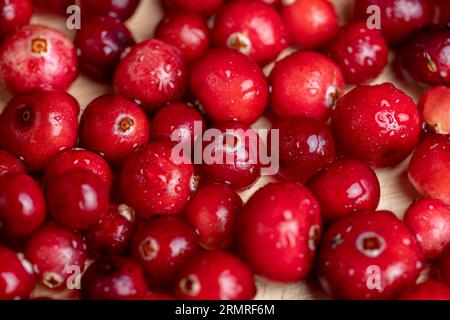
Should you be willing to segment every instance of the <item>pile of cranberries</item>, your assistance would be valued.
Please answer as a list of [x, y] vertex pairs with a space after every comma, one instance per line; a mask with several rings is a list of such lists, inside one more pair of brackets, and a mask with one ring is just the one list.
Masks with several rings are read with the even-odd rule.
[[[0, 0], [0, 86], [13, 96], [0, 113], [0, 299], [42, 299], [39, 288], [76, 290], [78, 298], [143, 300], [190, 299], [248, 300], [256, 297], [255, 275], [284, 284], [315, 278], [330, 296], [337, 299], [450, 299], [450, 32], [446, 0], [357, 0], [345, 26], [329, 0], [161, 0], [165, 12], [152, 37], [137, 43], [126, 22], [140, 6], [140, 0], [79, 1], [83, 24], [71, 40], [62, 32], [46, 26], [29, 24], [34, 9], [62, 15], [74, 1]], [[378, 209], [382, 191], [376, 170], [402, 164], [418, 196], [400, 220], [401, 213]], [[111, 86], [111, 93], [99, 97], [82, 107], [67, 90], [81, 73]], [[371, 84], [392, 60], [399, 76], [422, 89], [423, 95], [417, 102], [391, 83]], [[263, 183], [245, 204], [239, 194], [254, 185], [267, 170], [263, 154], [256, 155], [251, 144], [267, 149], [280, 166], [273, 183]], [[263, 116], [273, 123], [266, 140], [254, 125]], [[226, 162], [198, 161], [198, 150], [226, 157]], [[367, 8], [380, 8], [381, 28], [373, 28]], [[423, 276], [427, 266], [433, 266], [429, 279]], [[294, 46], [293, 54], [282, 54], [287, 47]], [[391, 48], [396, 59], [387, 59]]]

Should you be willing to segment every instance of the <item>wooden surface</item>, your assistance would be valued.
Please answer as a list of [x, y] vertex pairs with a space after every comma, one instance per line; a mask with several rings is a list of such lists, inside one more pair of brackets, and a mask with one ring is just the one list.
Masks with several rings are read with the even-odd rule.
[[[378, 170], [377, 174], [381, 182], [382, 196], [379, 208], [394, 211], [398, 216], [402, 216], [406, 208], [417, 195], [408, 181], [405, 170], [408, 159], [401, 165], [395, 168]], [[258, 279], [258, 292], [257, 299], [327, 299], [326, 295], [314, 280], [289, 285], [273, 283], [263, 279]], [[137, 41], [141, 41], [152, 37], [156, 25], [162, 16], [162, 12], [158, 4], [158, 0], [143, 0], [135, 15], [127, 23]], [[92, 99], [106, 93], [112, 92], [112, 87], [94, 82], [81, 75], [68, 91], [78, 99], [83, 110]], [[420, 88], [395, 78], [391, 68], [387, 67], [381, 76], [372, 83], [392, 82], [405, 91], [416, 101], [420, 94]], [[73, 40], [74, 35], [73, 31], [66, 30], [64, 18], [51, 15], [36, 14], [32, 22], [54, 27], [64, 32]], [[352, 4], [353, 0], [332, 0], [339, 14], [342, 24]], [[69, 298], [74, 296], [75, 292], [52, 292], [38, 288], [36, 296], [52, 296], [58, 298]], [[261, 178], [253, 188], [241, 194], [243, 199], [246, 200], [257, 190], [272, 179]], [[0, 108], [1, 110], [11, 97], [0, 87]], [[270, 125], [267, 120], [262, 119], [256, 123], [254, 127], [266, 127]], [[289, 53], [293, 49], [289, 49], [281, 55]], [[268, 66], [265, 71], [269, 72], [272, 66]]]

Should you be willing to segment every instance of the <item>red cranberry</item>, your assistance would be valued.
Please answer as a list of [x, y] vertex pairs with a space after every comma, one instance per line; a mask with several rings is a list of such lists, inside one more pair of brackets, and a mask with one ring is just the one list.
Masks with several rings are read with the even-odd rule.
[[318, 53], [307, 51], [300, 51], [289, 56], [277, 63], [270, 76], [272, 88], [271, 101], [271, 107], [275, 114], [279, 117], [306, 116], [319, 119], [327, 120], [331, 109], [345, 86], [343, 76], [337, 65], [333, 61]]
[[86, 246], [82, 237], [77, 233], [59, 226], [53, 223], [50, 223], [42, 228], [32, 236], [27, 245], [26, 251], [26, 255], [33, 265], [34, 269], [39, 277], [39, 280], [47, 287], [53, 289], [65, 288], [66, 282], [68, 278], [75, 274], [79, 274], [83, 271], [87, 253]]
[[282, 16], [292, 37], [292, 40], [297, 46], [308, 49], [312, 49], [322, 47], [335, 37], [339, 24], [339, 19], [332, 4], [327, 0], [282, 0], [283, 5], [281, 10]]
[[135, 149], [149, 141], [149, 130], [150, 125], [144, 112], [134, 103], [118, 95], [105, 95], [96, 99], [89, 104], [83, 113], [80, 124], [80, 143], [86, 148], [103, 154], [107, 160], [116, 165], [121, 164], [126, 157]]
[[449, 168], [450, 158], [450, 135], [437, 135], [431, 137], [426, 140], [418, 147], [413, 156], [409, 165], [408, 172], [410, 181], [418, 192], [425, 197], [438, 199], [450, 206], [450, 172]]
[[223, 184], [210, 184], [199, 190], [188, 203], [186, 209], [186, 217], [188, 221], [196, 230], [199, 236], [199, 242], [201, 246], [207, 249], [228, 249], [234, 247], [236, 234], [237, 220], [240, 210], [242, 209], [243, 203], [240, 197], [229, 185]]
[[90, 171], [85, 169], [74, 169], [58, 176], [51, 182], [47, 188], [47, 202], [49, 210], [56, 219], [61, 223], [70, 228], [80, 230], [87, 229], [97, 223], [102, 215], [105, 213], [108, 207], [108, 189], [96, 175]]
[[106, 16], [104, 17], [96, 17], [83, 23], [82, 28], [76, 33], [75, 43], [79, 59], [80, 65], [86, 73], [94, 78], [102, 80], [109, 80], [111, 79], [124, 51], [135, 43], [129, 30], [119, 19]]
[[36, 7], [39, 9], [47, 12], [65, 15], [68, 7], [75, 4], [75, 0], [60, 0], [56, 1], [52, 0], [32, 0]]
[[141, 269], [138, 264], [130, 260], [120, 257], [105, 257], [93, 263], [86, 271], [82, 278], [81, 285], [83, 298], [90, 300], [133, 300], [138, 299], [146, 295], [148, 291], [147, 285]]
[[35, 285], [35, 281], [31, 264], [26, 260], [25, 260], [21, 254], [17, 254], [11, 250], [3, 246], [0, 246], [0, 300], [26, 299], [30, 297]]
[[450, 23], [450, 2], [446, 0], [435, 0], [435, 3], [437, 7], [437, 13], [438, 17], [437, 18], [437, 22], [441, 24], [446, 24]]
[[205, 18], [197, 14], [179, 11], [172, 11], [166, 13], [164, 17], [158, 25], [155, 32], [155, 37], [178, 48], [181, 52], [186, 62], [189, 64], [199, 59], [206, 51], [209, 48], [210, 42], [209, 30]]
[[438, 263], [438, 273], [440, 278], [445, 284], [450, 285], [450, 247], [448, 247], [440, 257]]
[[421, 130], [419, 113], [411, 98], [391, 84], [386, 83], [381, 85], [367, 86], [360, 86], [352, 90], [339, 100], [332, 117], [332, 125], [338, 145], [345, 154], [378, 167], [383, 167], [395, 165], [405, 159], [411, 152], [418, 142]]
[[433, 259], [441, 255], [447, 245], [450, 244], [450, 208], [439, 200], [429, 199], [423, 199], [415, 202], [409, 207], [405, 214], [404, 219], [405, 224], [408, 226], [415, 236], [424, 253], [426, 258]]
[[192, 12], [200, 14], [207, 16], [214, 14], [221, 5], [223, 4], [224, 0], [191, 0], [187, 1], [183, 0], [161, 0], [164, 7], [167, 11], [174, 10], [179, 10], [185, 12]]
[[350, 24], [342, 28], [339, 32], [337, 37], [330, 45], [328, 49], [329, 55], [340, 67], [348, 84], [358, 84], [370, 81], [377, 77], [388, 63], [388, 58], [389, 48], [380, 30], [367, 28], [366, 23], [361, 21]]
[[380, 20], [381, 24], [381, 28], [387, 40], [391, 43], [398, 43], [404, 40], [415, 31], [425, 25], [431, 22], [433, 13], [433, 8], [429, 0], [410, 0], [406, 1], [402, 0], [359, 0], [354, 2], [354, 15], [356, 19], [360, 19], [366, 21], [374, 14], [374, 10], [367, 10], [371, 6], [377, 6], [381, 11], [381, 15]]
[[450, 88], [443, 86], [439, 86], [429, 89], [421, 98], [418, 107], [421, 112], [424, 121], [427, 127], [427, 129], [431, 129], [432, 133], [445, 134], [450, 134]]
[[132, 244], [132, 258], [139, 263], [143, 269], [147, 279], [150, 283], [158, 286], [171, 284], [179, 273], [186, 262], [198, 249], [197, 235], [192, 227], [178, 218], [168, 217], [160, 217], [141, 224], [134, 237]]
[[304, 187], [289, 183], [277, 183], [267, 185], [255, 193], [244, 207], [238, 218], [238, 244], [240, 253], [256, 273], [272, 280], [284, 282], [293, 282], [305, 279], [311, 270], [314, 255], [321, 231], [320, 211], [318, 203], [311, 193]]
[[6, 174], [11, 173], [24, 173], [25, 169], [23, 163], [16, 157], [5, 151], [1, 150], [0, 151], [0, 177]]
[[249, 267], [242, 262], [239, 258], [231, 254], [220, 251], [201, 251], [194, 255], [190, 260], [183, 268], [178, 277], [176, 294], [178, 298], [186, 300], [250, 300], [254, 298], [256, 291], [253, 274]]
[[33, 93], [19, 96], [12, 99], [0, 115], [0, 146], [10, 153], [14, 154], [22, 159], [29, 170], [34, 171], [38, 171], [42, 170], [48, 161], [62, 149], [74, 147], [77, 141], [78, 120], [79, 108], [78, 102], [70, 95], [64, 92], [50, 92], [38, 91]]
[[340, 219], [355, 212], [376, 210], [378, 206], [380, 198], [380, 185], [377, 177], [374, 171], [366, 164], [357, 160], [340, 160], [331, 165], [331, 166], [317, 175], [310, 181], [309, 186], [311, 190], [316, 197], [320, 204], [322, 216], [325, 220], [329, 222]]
[[268, 83], [260, 67], [248, 57], [234, 50], [228, 49], [216, 49], [209, 52], [198, 61], [190, 70], [190, 88], [193, 94], [198, 100], [203, 107], [206, 114], [210, 119], [216, 122], [235, 121], [251, 124], [257, 120], [262, 114], [267, 104], [269, 92]]
[[15, 94], [30, 92], [37, 89], [56, 90], [60, 89], [64, 90], [68, 88], [78, 75], [78, 69], [76, 51], [74, 46], [66, 36], [57, 30], [46, 27], [33, 25], [29, 25], [21, 28], [5, 40], [0, 50], [0, 81], [5, 87], [8, 90]]
[[405, 292], [400, 296], [400, 300], [450, 300], [450, 287], [438, 281], [433, 280], [429, 280], [423, 283], [415, 285]]
[[237, 1], [231, 2], [223, 6], [217, 13], [215, 20], [212, 37], [217, 47], [236, 49], [247, 55], [261, 65], [265, 65], [275, 60], [277, 57], [288, 45], [289, 38], [284, 24], [278, 12], [271, 6], [260, 1], [255, 0], [253, 1]]
[[187, 202], [193, 190], [193, 185], [195, 181], [194, 174], [194, 168], [190, 161], [187, 157], [183, 157], [175, 162], [172, 156], [173, 143], [169, 142], [155, 142], [143, 147], [137, 152], [129, 156], [125, 161], [122, 167], [120, 177], [120, 187], [122, 200], [136, 210], [137, 215], [144, 218], [148, 218], [158, 214], [169, 215], [180, 214]]
[[110, 205], [107, 211], [102, 216], [96, 225], [94, 225], [86, 231], [86, 239], [89, 249], [99, 255], [120, 255], [126, 250], [133, 234], [135, 221], [135, 215], [133, 209], [123, 204], [119, 205]]
[[135, 12], [141, 1], [139, 0], [98, 0], [94, 1], [88, 0], [80, 0], [81, 7], [83, 12], [84, 13], [90, 16], [104, 16], [108, 15], [114, 17], [116, 17], [122, 20], [126, 20], [130, 18]]
[[153, 292], [149, 292], [144, 296], [139, 298], [140, 300], [153, 301], [159, 301], [170, 300], [174, 300], [174, 298], [169, 295], [163, 293]]
[[286, 174], [293, 177], [303, 183], [307, 181], [318, 172], [322, 169], [332, 164], [336, 158], [336, 152], [335, 143], [330, 128], [324, 123], [318, 120], [302, 117], [297, 118], [289, 118], [281, 119], [274, 123], [271, 130], [279, 130], [279, 157], [281, 167]]
[[117, 92], [122, 95], [140, 104], [148, 111], [154, 111], [167, 103], [179, 100], [184, 96], [186, 88], [186, 72], [184, 59], [180, 51], [176, 48], [160, 40], [152, 39], [140, 43], [133, 47], [129, 53], [122, 59], [116, 70], [114, 78], [114, 84]]
[[21, 173], [11, 173], [0, 177], [0, 235], [9, 238], [22, 238], [30, 235], [43, 223], [46, 214], [45, 201], [43, 193], [39, 185], [28, 175]]
[[30, 0], [0, 0], [0, 40], [16, 30], [18, 28], [28, 24], [33, 13], [33, 6]]

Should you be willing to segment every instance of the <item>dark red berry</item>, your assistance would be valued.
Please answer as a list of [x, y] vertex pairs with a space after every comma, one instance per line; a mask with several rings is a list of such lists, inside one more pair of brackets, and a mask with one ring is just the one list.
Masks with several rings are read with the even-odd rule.
[[31, 0], [0, 0], [0, 40], [4, 38], [8, 35], [12, 33], [19, 28], [23, 26], [28, 24], [33, 13], [33, 5]]
[[400, 295], [400, 300], [450, 300], [450, 287], [438, 281], [434, 280], [428, 280], [428, 281], [418, 284], [412, 287]]
[[180, 10], [184, 12], [192, 12], [200, 14], [207, 16], [211, 15], [216, 12], [219, 7], [223, 4], [224, 0], [192, 0], [188, 1], [180, 0], [161, 0], [163, 5], [166, 10]]
[[82, 13], [91, 16], [108, 16], [116, 17], [122, 20], [127, 20], [133, 15], [137, 8], [140, 3], [140, 0], [98, 0], [94, 1], [88, 0], [80, 0], [80, 4], [82, 9]]
[[450, 88], [443, 86], [439, 86], [430, 89], [421, 96], [418, 107], [422, 115], [422, 118], [426, 125], [426, 129], [427, 129], [434, 133], [443, 134], [450, 134]]
[[437, 7], [437, 22], [441, 24], [446, 24], [450, 23], [450, 3], [446, 0], [436, 0], [434, 1]]
[[3, 246], [0, 246], [0, 300], [7, 300], [28, 299], [30, 296], [35, 286], [35, 281], [31, 264], [26, 260], [24, 259], [22, 254], [18, 254], [11, 250]]
[[56, 1], [52, 0], [32, 0], [36, 7], [41, 10], [47, 12], [54, 13], [62, 15], [66, 15], [67, 13], [67, 8], [70, 6], [75, 4], [75, 0], [60, 0]]
[[0, 150], [0, 176], [2, 176], [9, 173], [23, 173], [25, 172], [25, 168], [21, 160], [7, 152], [2, 150]]

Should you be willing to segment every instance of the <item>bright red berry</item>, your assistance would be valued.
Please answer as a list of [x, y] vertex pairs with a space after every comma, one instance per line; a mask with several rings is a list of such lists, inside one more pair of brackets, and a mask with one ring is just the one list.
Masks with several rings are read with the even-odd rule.
[[19, 28], [23, 26], [28, 24], [33, 13], [33, 5], [31, 0], [0, 0], [0, 40], [4, 38], [8, 35], [12, 33]]
[[62, 15], [66, 15], [67, 13], [67, 8], [70, 6], [75, 4], [75, 0], [60, 0], [56, 1], [52, 0], [32, 0], [35, 6], [40, 10], [47, 12], [54, 13]]
[[97, 0], [94, 2], [90, 0], [80, 0], [81, 7], [82, 9], [82, 13], [91, 16], [108, 16], [116, 17], [124, 21], [128, 19], [133, 15], [137, 8], [140, 3], [140, 0]]
[[430, 89], [421, 96], [418, 107], [422, 115], [422, 118], [426, 125], [426, 127], [434, 133], [443, 134], [450, 134], [450, 88], [443, 86], [439, 86]]
[[25, 172], [25, 168], [21, 160], [6, 151], [0, 150], [0, 177], [6, 174], [11, 173], [23, 173]]
[[214, 14], [219, 8], [223, 4], [224, 0], [192, 0], [188, 1], [180, 0], [162, 0], [162, 4], [167, 11], [174, 10], [179, 10], [185, 12], [192, 12], [200, 14], [207, 16]]
[[418, 284], [412, 287], [406, 291], [400, 296], [400, 300], [450, 300], [450, 287], [438, 281], [432, 280], [428, 280], [428, 281]]
[[0, 246], [0, 300], [7, 300], [28, 299], [30, 296], [35, 286], [35, 281], [31, 264], [26, 260], [24, 259], [22, 254], [18, 254], [11, 250], [3, 246]]

